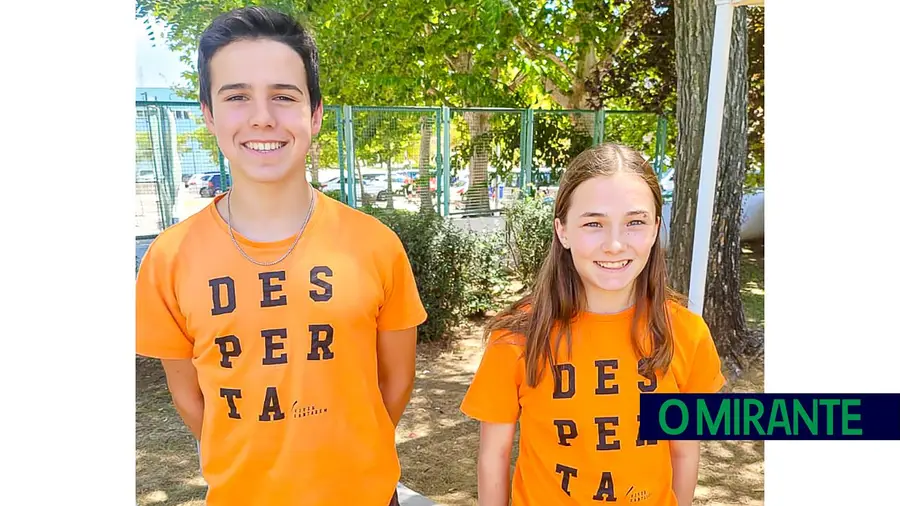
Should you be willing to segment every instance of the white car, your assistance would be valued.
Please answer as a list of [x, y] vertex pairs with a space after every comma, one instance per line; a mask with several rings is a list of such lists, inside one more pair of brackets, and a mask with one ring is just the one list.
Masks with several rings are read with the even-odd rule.
[[136, 182], [155, 182], [156, 178], [155, 173], [153, 169], [142, 169], [137, 172], [136, 177]]

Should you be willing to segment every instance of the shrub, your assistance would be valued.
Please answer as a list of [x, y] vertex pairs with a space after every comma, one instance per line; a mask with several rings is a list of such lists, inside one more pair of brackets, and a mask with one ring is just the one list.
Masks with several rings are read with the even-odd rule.
[[464, 311], [464, 315], [483, 315], [486, 311], [499, 309], [499, 300], [504, 288], [509, 284], [510, 274], [507, 261], [508, 253], [506, 249], [503, 231], [477, 233], [470, 231], [466, 233], [470, 250], [466, 253], [469, 259], [465, 270], [465, 287], [466, 291]]
[[327, 196], [335, 200], [340, 202], [344, 202], [341, 197], [341, 193], [340, 190], [329, 190], [329, 191], [322, 192]]
[[526, 286], [530, 287], [534, 281], [544, 259], [548, 253], [554, 231], [553, 226], [553, 205], [542, 198], [528, 197], [516, 201], [505, 213], [507, 245], [512, 265], [518, 277]]
[[441, 340], [449, 336], [449, 331], [460, 324], [465, 315], [469, 298], [474, 291], [466, 287], [467, 281], [473, 276], [466, 274], [473, 262], [473, 254], [477, 249], [469, 235], [434, 213], [425, 214], [399, 210], [387, 210], [364, 206], [362, 210], [376, 217], [396, 233], [405, 247], [416, 280], [419, 293], [429, 318], [419, 329], [419, 341]]

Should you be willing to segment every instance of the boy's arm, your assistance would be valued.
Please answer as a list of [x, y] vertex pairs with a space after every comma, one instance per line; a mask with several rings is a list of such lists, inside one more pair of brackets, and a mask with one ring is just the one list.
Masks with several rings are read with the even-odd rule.
[[198, 382], [197, 372], [190, 359], [163, 359], [161, 361], [166, 374], [167, 384], [175, 406], [185, 424], [197, 440], [200, 440], [204, 409], [204, 398]]
[[411, 397], [415, 376], [417, 327], [407, 329], [390, 331], [378, 331], [376, 347], [377, 351], [378, 377], [379, 385], [384, 403], [395, 427], [396, 427]]

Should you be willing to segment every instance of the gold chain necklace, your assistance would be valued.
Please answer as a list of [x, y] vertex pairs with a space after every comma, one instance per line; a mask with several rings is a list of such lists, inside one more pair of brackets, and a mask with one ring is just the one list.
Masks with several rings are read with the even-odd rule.
[[232, 218], [230, 202], [230, 198], [232, 190], [229, 190], [226, 199], [227, 208], [229, 233], [233, 243], [242, 256], [249, 261], [257, 265], [266, 267], [278, 264], [288, 257], [296, 247], [309, 221], [317, 200], [316, 191], [309, 185], [311, 196], [308, 211], [302, 226], [293, 243], [285, 254], [275, 261], [269, 262], [261, 262], [254, 259], [247, 254], [241, 247], [235, 236], [232, 225]]

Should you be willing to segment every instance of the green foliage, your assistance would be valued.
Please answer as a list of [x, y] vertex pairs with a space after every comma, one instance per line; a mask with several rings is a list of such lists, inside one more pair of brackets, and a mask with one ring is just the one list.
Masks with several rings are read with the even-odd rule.
[[488, 232], [469, 232], [464, 233], [468, 236], [467, 245], [471, 248], [467, 253], [471, 260], [465, 271], [466, 296], [463, 311], [465, 315], [483, 315], [486, 311], [499, 309], [499, 298], [503, 291], [508, 286], [511, 276], [507, 265], [508, 255], [505, 246], [504, 235], [502, 231]]
[[749, 157], [747, 178], [745, 182], [745, 186], [754, 187], [764, 186], [764, 71], [765, 38], [764, 33], [764, 8], [760, 7], [748, 8], [748, 93], [749, 108], [748, 141]]
[[354, 113], [354, 125], [355, 129], [354, 142], [357, 161], [367, 164], [391, 164], [394, 168], [405, 161], [419, 159], [419, 139], [423, 115], [418, 113], [400, 112], [390, 112], [378, 110], [364, 110]]
[[340, 190], [332, 190], [324, 192], [325, 195], [337, 201], [342, 202], [344, 201], [341, 198], [341, 194]]
[[615, 62], [604, 72], [594, 72], [586, 85], [590, 97], [589, 101], [592, 107], [611, 109], [633, 109], [670, 114], [674, 112], [676, 103], [675, 30], [674, 0], [644, 0], [649, 8], [639, 30], [625, 40], [616, 55]]
[[[535, 171], [541, 168], [550, 168], [550, 180], [543, 184], [556, 185], [570, 160], [593, 144], [594, 113], [579, 113], [564, 114], [535, 112], [534, 117], [533, 138], [534, 142], [532, 166]], [[536, 181], [536, 177], [532, 177], [532, 181]]]
[[184, 154], [192, 150], [193, 144], [197, 145], [208, 154], [212, 163], [217, 167], [219, 163], [219, 149], [217, 139], [209, 131], [203, 123], [202, 119], [195, 120], [200, 124], [199, 128], [188, 132], [179, 133], [177, 137], [178, 149], [179, 153]]
[[554, 231], [553, 224], [553, 206], [540, 198], [526, 197], [515, 202], [505, 214], [507, 243], [516, 275], [527, 287], [532, 285], [549, 250]]
[[450, 338], [454, 329], [468, 316], [496, 308], [497, 296], [508, 277], [504, 275], [501, 243], [502, 238], [495, 234], [479, 234], [461, 229], [435, 213], [417, 213], [400, 210], [386, 210], [367, 206], [360, 209], [379, 219], [396, 233], [405, 247], [416, 281], [419, 293], [428, 314], [428, 319], [419, 329], [419, 340], [432, 341]]
[[152, 162], [153, 158], [153, 149], [150, 132], [142, 132], [138, 131], [135, 135], [135, 163], [138, 164], [146, 162]]

